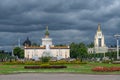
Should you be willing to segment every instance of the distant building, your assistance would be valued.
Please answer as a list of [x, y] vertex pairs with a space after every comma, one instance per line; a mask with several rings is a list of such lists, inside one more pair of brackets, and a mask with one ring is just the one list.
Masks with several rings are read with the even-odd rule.
[[[42, 39], [42, 45], [38, 46], [32, 46], [28, 45], [30, 46], [26, 45], [24, 47], [24, 57], [28, 59], [30, 59], [39, 58], [43, 56], [47, 48], [48, 50], [49, 48], [50, 54], [53, 56], [51, 57], [56, 57], [58, 59], [59, 58], [60, 59], [65, 58], [69, 58], [70, 56], [70, 47], [68, 46], [54, 46], [52, 43], [52, 38], [49, 38], [49, 34], [50, 35], [48, 31], [48, 26], [45, 33], [45, 37], [43, 38]], [[27, 39], [26, 43], [28, 41]]]
[[[108, 47], [108, 52], [117, 52], [117, 48], [115, 47], [110, 47], [109, 49]], [[120, 52], [120, 47], [119, 50]]]
[[104, 53], [108, 52], [108, 48], [105, 44], [104, 36], [101, 30], [101, 28], [100, 24], [98, 24], [98, 28], [94, 38], [94, 47], [92, 48], [88, 48], [88, 53]]

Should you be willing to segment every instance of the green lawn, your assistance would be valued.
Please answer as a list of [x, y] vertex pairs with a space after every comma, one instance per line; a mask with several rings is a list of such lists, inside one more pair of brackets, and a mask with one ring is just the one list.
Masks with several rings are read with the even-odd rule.
[[24, 69], [24, 66], [26, 65], [4, 65], [0, 63], [0, 74], [4, 74], [15, 73], [19, 73], [34, 72], [53, 72], [51, 73], [58, 72], [64, 72], [73, 73], [88, 74], [120, 74], [120, 71], [116, 72], [93, 72], [91, 69], [96, 66], [110, 66], [108, 67], [113, 66], [120, 66], [120, 64], [109, 64], [99, 63], [95, 63], [81, 64], [69, 64], [65, 65], [68, 67], [65, 69]]

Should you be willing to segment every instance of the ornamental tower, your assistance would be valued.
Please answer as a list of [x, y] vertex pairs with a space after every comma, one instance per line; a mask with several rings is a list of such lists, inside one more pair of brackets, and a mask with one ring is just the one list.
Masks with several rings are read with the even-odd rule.
[[48, 25], [46, 28], [45, 34], [45, 38], [42, 38], [42, 46], [46, 46], [47, 45], [52, 46], [52, 38], [49, 38], [49, 34], [50, 36], [48, 29]]
[[98, 24], [98, 28], [94, 38], [94, 43], [95, 53], [104, 53], [108, 51], [108, 47], [106, 47], [105, 43], [104, 36], [101, 30], [101, 26], [102, 25]]
[[101, 25], [99, 24], [98, 23], [98, 28], [96, 34], [94, 38], [94, 46], [97, 47], [105, 47], [106, 45], [105, 46], [104, 35], [102, 33], [101, 29]]
[[48, 26], [46, 27], [45, 38], [46, 38], [50, 37], [49, 36]]

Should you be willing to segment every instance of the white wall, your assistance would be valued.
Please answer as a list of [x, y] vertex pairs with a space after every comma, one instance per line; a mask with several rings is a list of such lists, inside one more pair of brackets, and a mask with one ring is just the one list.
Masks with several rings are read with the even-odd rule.
[[[41, 57], [43, 53], [45, 50], [46, 49], [32, 49], [34, 48], [30, 49], [25, 48], [24, 51], [24, 56], [25, 58], [29, 58], [29, 59], [33, 57], [34, 56], [36, 56]], [[53, 57], [61, 56], [62, 58], [66, 58], [70, 57], [70, 49], [50, 49], [51, 53], [52, 53]]]

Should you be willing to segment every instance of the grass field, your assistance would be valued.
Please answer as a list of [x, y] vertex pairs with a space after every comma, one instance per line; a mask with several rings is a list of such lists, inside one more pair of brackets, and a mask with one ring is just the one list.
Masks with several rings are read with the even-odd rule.
[[43, 73], [50, 72], [54, 73], [57, 72], [61, 72], [66, 73], [64, 72], [68, 73], [72, 73], [87, 74], [120, 74], [120, 71], [116, 72], [93, 72], [91, 69], [96, 66], [109, 66], [107, 67], [115, 66], [119, 66], [120, 68], [120, 64], [109, 64], [99, 63], [95, 63], [81, 64], [69, 64], [65, 65], [68, 67], [64, 69], [24, 69], [24, 66], [26, 65], [4, 65], [0, 63], [0, 74], [4, 74], [15, 73], [25, 73], [30, 72], [28, 73], [33, 72], [45, 72]]

